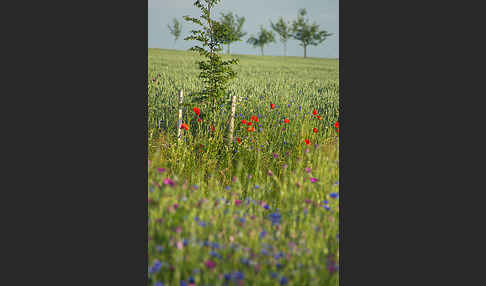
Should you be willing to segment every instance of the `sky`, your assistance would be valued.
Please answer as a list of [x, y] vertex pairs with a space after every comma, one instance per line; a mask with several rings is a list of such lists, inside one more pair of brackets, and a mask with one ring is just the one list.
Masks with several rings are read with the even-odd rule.
[[[270, 21], [276, 22], [281, 16], [290, 21], [296, 19], [298, 10], [304, 7], [307, 11], [307, 18], [312, 22], [319, 24], [321, 29], [333, 34], [318, 46], [307, 46], [307, 57], [334, 58], [339, 58], [339, 0], [221, 0], [211, 12], [211, 18], [220, 19], [220, 12], [230, 12], [246, 19], [242, 29], [246, 34], [240, 42], [231, 43], [230, 50], [231, 54], [248, 54], [253, 55], [260, 54], [260, 49], [251, 46], [245, 42], [252, 34], [256, 36], [262, 24], [267, 30], [271, 30]], [[193, 41], [184, 41], [183, 38], [189, 35], [189, 31], [197, 27], [193, 24], [183, 20], [182, 16], [187, 15], [198, 18], [201, 14], [200, 10], [192, 5], [196, 0], [148, 0], [148, 48], [157, 48], [187, 50], [199, 42]], [[279, 56], [283, 55], [283, 46], [276, 33], [276, 42], [266, 45], [264, 49], [264, 55]], [[297, 40], [289, 39], [287, 43], [287, 56], [303, 56], [304, 51]], [[182, 22], [182, 33], [174, 46], [174, 38], [170, 33], [167, 25], [172, 23], [174, 17]]]

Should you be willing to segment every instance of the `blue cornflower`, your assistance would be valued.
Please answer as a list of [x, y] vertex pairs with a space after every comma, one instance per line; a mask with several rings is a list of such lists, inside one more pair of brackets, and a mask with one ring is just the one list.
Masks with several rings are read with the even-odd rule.
[[284, 253], [282, 252], [279, 253], [274, 256], [275, 259], [279, 259], [284, 256]]
[[206, 239], [203, 244], [205, 246], [209, 246], [209, 243]]
[[158, 260], [155, 260], [153, 266], [149, 268], [149, 273], [153, 274], [159, 272], [162, 267], [162, 263]]
[[235, 271], [232, 276], [234, 277], [232, 278], [236, 280], [240, 280], [244, 279], [244, 275], [243, 273], [239, 271]]
[[206, 225], [206, 222], [202, 221], [198, 222], [199, 225], [203, 227], [207, 226]]
[[299, 111], [301, 111], [301, 106], [299, 106]]
[[250, 260], [246, 258], [241, 258], [240, 261], [242, 264], [249, 265]]
[[186, 239], [183, 240], [183, 245], [186, 246], [188, 245], [188, 240]]
[[286, 277], [282, 276], [280, 280], [280, 284], [282, 285], [286, 285], [288, 281], [288, 279]]
[[231, 279], [231, 275], [229, 274], [224, 274], [224, 278], [227, 282], [228, 281]]
[[279, 269], [283, 267], [284, 266], [280, 263], [277, 263], [276, 265], [277, 269]]
[[226, 186], [225, 188], [226, 190], [230, 190], [230, 186]]
[[157, 252], [162, 252], [164, 248], [163, 246], [157, 245], [156, 248]]
[[199, 222], [199, 217], [197, 215], [195, 218], [196, 223], [198, 220]]
[[239, 220], [240, 222], [244, 224], [246, 220], [244, 217], [241, 217]]
[[195, 283], [195, 281], [193, 277], [191, 276], [189, 279], [189, 283]]
[[338, 193], [336, 192], [332, 192], [334, 193], [330, 193], [330, 197], [333, 198], [337, 198], [338, 197]]
[[267, 255], [268, 253], [268, 251], [267, 250], [263, 248], [261, 251], [262, 256], [263, 255]]
[[267, 232], [265, 231], [261, 231], [259, 235], [260, 238], [262, 238], [266, 236]]
[[324, 205], [323, 208], [329, 211], [330, 209], [330, 207], [326, 205]]
[[161, 286], [165, 285], [161, 282], [159, 281], [155, 283], [154, 286]]
[[187, 283], [183, 280], [181, 280], [180, 285], [181, 286], [187, 286]]
[[154, 187], [152, 185], [150, 188], [150, 192], [153, 192], [154, 191]]
[[267, 210], [269, 210], [269, 205], [267, 204], [263, 207]]
[[326, 205], [329, 203], [327, 202], [329, 201], [325, 200], [324, 199], [323, 204], [327, 204]]
[[271, 277], [273, 278], [277, 278], [278, 277], [278, 273], [274, 272], [270, 272]]
[[279, 224], [281, 221], [281, 214], [277, 213], [279, 212], [275, 212], [273, 213], [272, 213], [268, 216], [269, 218], [272, 222], [272, 224]]
[[214, 257], [221, 259], [223, 257], [215, 251], [211, 251], [210, 254], [213, 258]]
[[217, 249], [219, 249], [220, 246], [219, 245], [217, 242], [213, 242], [212, 244], [211, 242], [211, 247]]
[[261, 187], [258, 185], [253, 186], [257, 189], [259, 189]]

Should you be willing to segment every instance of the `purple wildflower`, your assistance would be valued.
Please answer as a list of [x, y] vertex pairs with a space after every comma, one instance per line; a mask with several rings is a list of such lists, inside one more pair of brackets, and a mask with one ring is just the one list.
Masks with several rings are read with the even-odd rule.
[[174, 181], [168, 178], [165, 178], [163, 181], [164, 184], [166, 185], [173, 186], [175, 185]]
[[216, 265], [216, 263], [215, 262], [211, 260], [207, 260], [205, 263], [205, 266], [210, 269], [213, 269]]

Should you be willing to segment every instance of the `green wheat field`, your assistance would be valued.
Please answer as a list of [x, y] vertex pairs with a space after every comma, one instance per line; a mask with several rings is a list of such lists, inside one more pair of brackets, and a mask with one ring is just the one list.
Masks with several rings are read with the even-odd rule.
[[[233, 142], [227, 143], [226, 136], [230, 113], [228, 108], [222, 106], [216, 123], [206, 122], [204, 106], [190, 102], [190, 94], [199, 91], [202, 86], [196, 61], [201, 58], [196, 54], [188, 51], [148, 49], [148, 220], [148, 264], [149, 285], [214, 285], [339, 285], [339, 129], [339, 59], [264, 56], [230, 55], [241, 62], [233, 68], [239, 75], [229, 83], [229, 94], [237, 97]], [[183, 111], [182, 123], [187, 124], [187, 129], [179, 129], [179, 107]], [[185, 95], [183, 105], [178, 104], [180, 89]], [[195, 107], [199, 108], [200, 116], [194, 111]]]

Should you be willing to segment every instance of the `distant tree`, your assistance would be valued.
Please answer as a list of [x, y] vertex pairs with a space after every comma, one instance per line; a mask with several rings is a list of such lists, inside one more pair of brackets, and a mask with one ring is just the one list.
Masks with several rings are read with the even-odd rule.
[[174, 37], [175, 38], [174, 45], [175, 47], [176, 42], [180, 36], [182, 28], [182, 24], [175, 18], [173, 20], [173, 25], [172, 27], [169, 23], [168, 26], [170, 32]]
[[283, 18], [284, 17], [280, 17], [278, 21], [275, 23], [270, 22], [271, 27], [274, 31], [278, 33], [280, 37], [280, 41], [283, 43], [284, 47], [284, 56], [288, 55], [287, 54], [287, 43], [288, 39], [292, 37], [292, 28], [289, 22], [285, 22]]
[[294, 39], [300, 41], [300, 44], [298, 44], [304, 48], [304, 58], [306, 58], [306, 49], [308, 45], [314, 45], [316, 46], [324, 41], [328, 37], [332, 35], [332, 33], [328, 33], [326, 30], [319, 31], [319, 25], [315, 23], [310, 24], [308, 19], [303, 18], [307, 15], [306, 9], [299, 9], [297, 20], [294, 20], [292, 24], [292, 35]]
[[247, 41], [247, 42], [255, 47], [260, 47], [261, 49], [262, 57], [264, 54], [263, 49], [265, 45], [276, 41], [275, 40], [274, 33], [263, 28], [263, 26], [260, 26], [260, 31], [257, 36], [258, 37], [251, 36]]
[[244, 37], [247, 33], [242, 31], [242, 27], [245, 21], [245, 17], [239, 17], [235, 14], [234, 16], [232, 12], [228, 12], [227, 14], [221, 13], [221, 15], [220, 22], [228, 28], [229, 32], [224, 40], [227, 45], [227, 53], [230, 54], [230, 44], [237, 41], [241, 41], [242, 37]]

